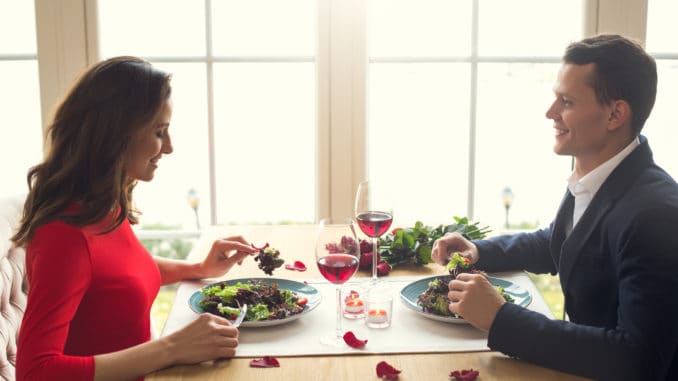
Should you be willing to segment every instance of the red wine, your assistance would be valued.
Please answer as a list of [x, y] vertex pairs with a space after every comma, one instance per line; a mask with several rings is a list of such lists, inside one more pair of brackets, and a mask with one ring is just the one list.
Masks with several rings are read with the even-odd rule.
[[329, 282], [337, 284], [341, 284], [349, 280], [358, 268], [359, 261], [357, 257], [349, 254], [331, 254], [318, 259], [317, 264], [320, 272]]
[[359, 213], [357, 217], [359, 227], [368, 237], [378, 237], [384, 234], [388, 230], [392, 223], [393, 218], [391, 214], [377, 211], [369, 211], [367, 212]]

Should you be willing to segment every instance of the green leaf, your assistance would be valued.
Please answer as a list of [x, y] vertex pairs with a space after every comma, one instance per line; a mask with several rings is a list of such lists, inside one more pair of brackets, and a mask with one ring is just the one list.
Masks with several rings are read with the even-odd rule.
[[484, 238], [489, 231], [488, 227], [478, 228], [478, 222], [470, 224], [467, 217], [461, 217], [453, 216], [455, 223], [448, 225], [441, 224], [436, 227], [427, 226], [422, 221], [416, 221], [413, 227], [398, 229], [394, 234], [390, 232], [379, 238], [379, 249], [381, 257], [393, 267], [399, 264], [406, 264], [425, 265], [432, 262], [431, 254], [433, 243], [447, 233], [452, 232], [457, 232], [465, 236], [470, 239], [477, 239]]

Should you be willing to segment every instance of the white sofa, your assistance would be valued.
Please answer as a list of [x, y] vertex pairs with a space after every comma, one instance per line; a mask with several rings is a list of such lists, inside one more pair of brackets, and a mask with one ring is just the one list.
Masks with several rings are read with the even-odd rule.
[[15, 370], [17, 347], [17, 337], [23, 314], [26, 306], [28, 286], [25, 275], [25, 249], [15, 247], [10, 240], [20, 220], [24, 201], [23, 197], [10, 197], [8, 198], [0, 198], [0, 347], [0, 380], [15, 380]]

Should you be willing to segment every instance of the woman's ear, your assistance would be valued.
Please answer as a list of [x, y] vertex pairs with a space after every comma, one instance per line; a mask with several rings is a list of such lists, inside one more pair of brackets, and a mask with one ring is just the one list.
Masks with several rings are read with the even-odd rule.
[[617, 129], [626, 125], [630, 126], [631, 120], [632, 111], [630, 106], [628, 102], [624, 100], [614, 100], [611, 105], [610, 110], [610, 115], [608, 121], [608, 129], [612, 131]]

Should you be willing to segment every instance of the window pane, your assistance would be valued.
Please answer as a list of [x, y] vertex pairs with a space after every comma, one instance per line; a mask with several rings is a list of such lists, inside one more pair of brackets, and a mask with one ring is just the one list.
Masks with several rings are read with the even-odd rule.
[[246, 1], [236, 0], [221, 0], [212, 2], [213, 53], [217, 56], [315, 56], [316, 32], [316, 0], [250, 0]]
[[34, 1], [0, 0], [0, 37], [0, 55], [5, 54], [36, 54], [36, 43], [35, 20]]
[[657, 164], [671, 174], [674, 179], [678, 179], [678, 155], [676, 155], [676, 146], [678, 142], [678, 116], [675, 111], [676, 107], [676, 99], [678, 99], [678, 60], [658, 60], [658, 88], [656, 101], [652, 112], [644, 128], [642, 133], [647, 136]]
[[100, 50], [103, 57], [110, 57], [120, 55], [134, 55], [147, 57], [158, 56], [192, 56], [205, 54], [205, 13], [203, 1], [187, 0], [99, 0], [98, 4], [100, 43]]
[[216, 175], [218, 224], [233, 221], [246, 222], [279, 222], [283, 221], [312, 222], [315, 217], [315, 150], [316, 144], [315, 121], [315, 65], [311, 63], [221, 63], [214, 66], [215, 133]]
[[28, 192], [26, 177], [29, 167], [38, 164], [42, 158], [42, 134], [37, 61], [32, 60], [28, 61], [0, 61], [0, 81], [3, 85], [0, 91], [0, 102], [3, 106], [3, 111], [0, 116], [0, 160], [3, 164], [3, 181], [0, 187], [0, 197]]
[[505, 223], [505, 211], [501, 193], [506, 186], [511, 188], [514, 198], [509, 210], [509, 222], [512, 226], [520, 225], [524, 227], [548, 225], [553, 219], [567, 184], [566, 180], [571, 172], [571, 157], [556, 156], [552, 149], [555, 142], [552, 124], [544, 115], [553, 97], [552, 89], [560, 64], [518, 64], [499, 63], [479, 65], [478, 86], [475, 216], [477, 220], [490, 225], [496, 231]]
[[[479, 36], [478, 51], [481, 56], [561, 56], [567, 44], [580, 38], [583, 26], [582, 1], [542, 0], [537, 1], [533, 0], [479, 0]], [[538, 33], [547, 33], [549, 38], [541, 38]]]
[[371, 57], [394, 56], [469, 56], [471, 43], [471, 1], [427, 0], [369, 0], [368, 5], [368, 43]]
[[648, 0], [648, 7], [647, 38], [647, 50], [654, 53], [678, 53], [678, 42], [675, 37], [678, 35], [678, 24], [675, 19], [678, 14], [678, 3], [674, 0]]
[[461, 216], [466, 214], [468, 179], [469, 65], [456, 63], [416, 64], [400, 64], [383, 63], [370, 65], [368, 140], [368, 171], [370, 179], [376, 182], [389, 185], [393, 193], [395, 226], [404, 226], [419, 220], [427, 224], [450, 223], [453, 216]]
[[194, 214], [187, 201], [187, 194], [190, 189], [196, 189], [200, 198], [200, 220], [203, 225], [209, 224], [209, 211], [211, 207], [209, 197], [209, 175], [207, 141], [206, 80], [205, 65], [197, 63], [165, 64], [167, 63], [153, 65], [172, 74], [172, 91], [173, 111], [170, 129], [174, 152], [163, 156], [156, 171], [154, 179], [150, 182], [139, 182], [134, 194], [136, 206], [144, 213], [140, 219], [141, 225], [164, 224], [194, 230], [196, 221]]

